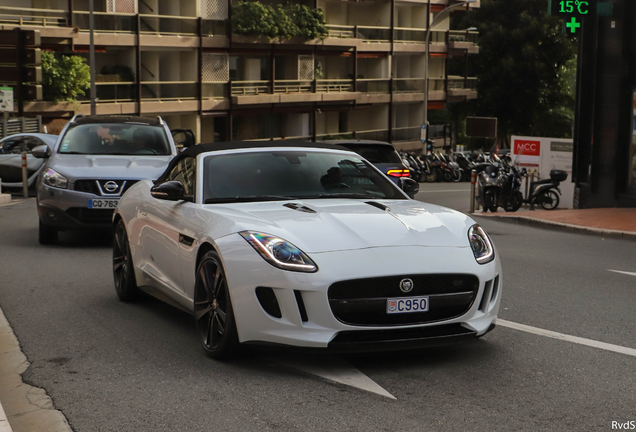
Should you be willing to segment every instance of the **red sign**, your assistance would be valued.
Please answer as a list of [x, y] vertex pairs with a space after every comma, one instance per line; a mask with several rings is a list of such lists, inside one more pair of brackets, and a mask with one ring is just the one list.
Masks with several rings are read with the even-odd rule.
[[540, 141], [526, 140], [514, 140], [514, 154], [518, 155], [531, 156], [540, 156], [540, 151], [541, 143]]

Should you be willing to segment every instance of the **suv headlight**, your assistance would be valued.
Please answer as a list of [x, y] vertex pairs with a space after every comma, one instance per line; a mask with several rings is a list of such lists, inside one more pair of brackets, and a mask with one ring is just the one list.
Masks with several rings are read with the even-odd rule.
[[269, 263], [274, 266], [286, 270], [305, 272], [316, 272], [318, 269], [316, 265], [305, 253], [289, 242], [278, 237], [258, 232], [245, 231], [238, 233], [248, 241], [253, 248]]
[[477, 223], [468, 229], [468, 236], [471, 248], [474, 254], [476, 261], [480, 264], [485, 264], [491, 262], [495, 257], [494, 247], [486, 232]]
[[68, 185], [68, 180], [62, 175], [54, 170], [49, 168], [46, 172], [43, 177], [43, 181], [46, 185], [57, 188], [67, 189]]

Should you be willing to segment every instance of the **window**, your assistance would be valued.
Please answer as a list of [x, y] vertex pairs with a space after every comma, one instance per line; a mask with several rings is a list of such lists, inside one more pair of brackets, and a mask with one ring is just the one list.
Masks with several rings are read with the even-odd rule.
[[97, 154], [120, 155], [171, 155], [171, 150], [163, 127], [129, 123], [104, 123], [100, 124], [81, 124], [70, 127], [64, 137], [59, 152], [69, 154]]
[[196, 187], [196, 159], [189, 157], [180, 161], [175, 168], [171, 171], [166, 180], [167, 181], [177, 181], [181, 182], [185, 190], [185, 195], [194, 199]]

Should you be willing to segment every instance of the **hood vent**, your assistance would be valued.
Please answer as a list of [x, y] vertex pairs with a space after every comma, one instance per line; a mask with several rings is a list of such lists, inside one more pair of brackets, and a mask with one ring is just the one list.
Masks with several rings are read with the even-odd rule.
[[308, 213], [317, 213], [316, 211], [310, 208], [300, 204], [294, 203], [288, 203], [283, 205], [285, 207], [295, 210]]
[[381, 210], [386, 211], [390, 211], [390, 208], [387, 206], [383, 204], [377, 202], [372, 201], [364, 202]]

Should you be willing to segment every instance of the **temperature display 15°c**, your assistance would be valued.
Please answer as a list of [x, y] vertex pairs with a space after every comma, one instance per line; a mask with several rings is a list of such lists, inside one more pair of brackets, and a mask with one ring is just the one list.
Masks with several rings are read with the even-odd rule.
[[579, 17], [592, 16], [596, 15], [597, 4], [597, 0], [550, 0], [550, 15], [574, 16]]

